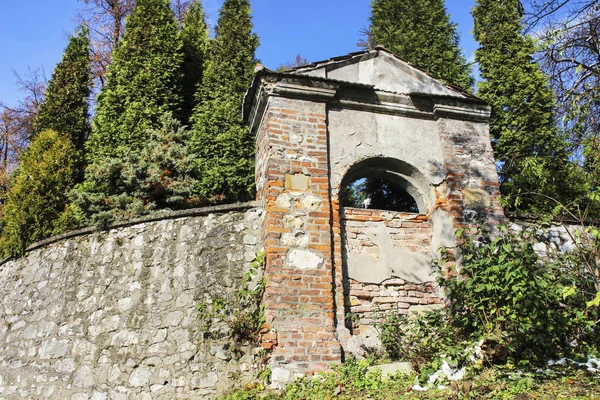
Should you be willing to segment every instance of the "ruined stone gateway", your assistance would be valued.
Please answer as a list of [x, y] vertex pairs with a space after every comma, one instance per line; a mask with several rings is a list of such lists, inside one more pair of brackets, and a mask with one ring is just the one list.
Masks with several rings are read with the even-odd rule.
[[[326, 369], [362, 345], [376, 342], [372, 328], [374, 309], [406, 312], [439, 306], [442, 302], [430, 265], [441, 246], [455, 247], [454, 231], [479, 221], [496, 224], [505, 219], [499, 203], [499, 187], [488, 131], [489, 106], [476, 97], [438, 81], [381, 48], [315, 63], [283, 73], [259, 69], [243, 103], [244, 117], [256, 142], [257, 202], [157, 215], [114, 226], [105, 232], [90, 228], [30, 246], [27, 257], [0, 265], [0, 398], [133, 399], [211, 398], [254, 377], [261, 346], [231, 346], [226, 339], [202, 340], [195, 306], [216, 296], [234, 296], [255, 254], [264, 248], [266, 286], [263, 300], [266, 323], [261, 332], [275, 384], [294, 378], [295, 374]], [[359, 177], [382, 177], [402, 187], [414, 200], [418, 212], [361, 209], [340, 206], [340, 190]]]
[[[291, 376], [296, 372], [325, 369], [331, 361], [340, 361], [356, 335], [369, 342], [374, 307], [384, 310], [397, 307], [406, 312], [440, 304], [430, 264], [441, 246], [454, 247], [454, 231], [480, 220], [494, 225], [505, 218], [499, 202], [499, 187], [488, 130], [489, 108], [484, 102], [458, 88], [445, 85], [381, 48], [372, 51], [360, 52], [298, 68], [288, 73], [276, 73], [263, 69], [258, 71], [244, 102], [244, 114], [257, 145], [256, 168], [257, 198], [265, 203], [263, 238], [267, 255], [265, 309], [269, 332], [263, 339], [274, 343], [272, 365], [281, 377]], [[409, 213], [341, 208], [339, 196], [343, 185], [357, 176], [385, 177], [403, 187], [415, 200], [420, 213]], [[350, 327], [346, 323], [348, 312], [358, 315], [359, 321]]]

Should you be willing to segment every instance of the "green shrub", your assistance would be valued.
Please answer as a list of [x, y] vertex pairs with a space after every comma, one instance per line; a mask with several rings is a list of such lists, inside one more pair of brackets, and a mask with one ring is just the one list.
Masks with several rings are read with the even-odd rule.
[[113, 220], [124, 220], [161, 210], [185, 209], [207, 204], [204, 199], [193, 196], [191, 192], [200, 174], [188, 146], [189, 132], [169, 113], [163, 115], [160, 128], [147, 132], [148, 138], [140, 152], [132, 152], [123, 157], [108, 157], [89, 165], [86, 170], [86, 181], [72, 192], [73, 201], [87, 223], [102, 225]]
[[76, 170], [79, 160], [77, 151], [70, 139], [51, 130], [46, 130], [39, 133], [32, 141], [29, 147], [22, 157], [21, 164], [14, 177], [13, 184], [10, 189], [7, 202], [4, 209], [3, 234], [0, 246], [3, 256], [14, 256], [23, 254], [28, 244], [72, 228], [68, 220], [62, 219], [57, 221], [68, 205], [67, 194], [74, 184]]
[[[462, 330], [467, 338], [482, 338], [505, 346], [509, 356], [518, 362], [539, 364], [547, 358], [573, 354], [587, 344], [585, 338], [593, 334], [595, 314], [587, 307], [583, 297], [576, 295], [565, 297], [566, 289], [575, 285], [586, 284], [579, 273], [580, 266], [572, 262], [572, 258], [566, 257], [550, 262], [542, 262], [535, 253], [529, 233], [512, 234], [501, 228], [501, 233], [493, 238], [487, 231], [479, 231], [472, 236], [460, 231], [458, 236], [462, 239], [460, 267], [445, 263], [447, 271], [439, 274], [439, 282], [444, 288], [449, 301], [450, 324]], [[444, 259], [449, 260], [446, 253]]]
[[464, 350], [466, 343], [460, 330], [448, 323], [449, 318], [445, 309], [426, 311], [420, 314], [415, 313], [407, 316], [394, 313], [385, 317], [378, 325], [382, 345], [389, 358], [410, 362], [413, 367], [418, 370], [435, 360], [441, 354], [456, 355]]

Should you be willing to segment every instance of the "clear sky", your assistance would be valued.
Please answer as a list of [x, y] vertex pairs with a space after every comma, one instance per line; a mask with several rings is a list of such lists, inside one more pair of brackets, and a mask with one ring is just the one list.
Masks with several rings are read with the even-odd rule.
[[[266, 67], [274, 69], [284, 62], [291, 62], [298, 53], [312, 61], [317, 61], [359, 50], [356, 43], [360, 37], [361, 28], [368, 26], [370, 0], [251, 0], [255, 32], [259, 35], [261, 44], [256, 55]], [[12, 1], [4, 0], [0, 12], [0, 99], [13, 104], [19, 95], [16, 91], [13, 70], [23, 76], [27, 76], [27, 69], [43, 66], [49, 79], [55, 65], [61, 58], [70, 33], [75, 29], [74, 16], [83, 3], [77, 0], [22, 0]], [[447, 7], [453, 22], [458, 23], [464, 55], [471, 61], [476, 45], [472, 37], [472, 20], [470, 12], [475, 0], [447, 0]], [[215, 24], [222, 0], [204, 0], [203, 3], [211, 25]]]

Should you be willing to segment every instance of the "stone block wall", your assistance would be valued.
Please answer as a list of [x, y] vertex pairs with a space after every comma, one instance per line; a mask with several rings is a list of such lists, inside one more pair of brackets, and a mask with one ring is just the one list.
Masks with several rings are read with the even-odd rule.
[[[544, 260], [551, 260], [575, 250], [576, 246], [573, 239], [581, 235], [584, 228], [580, 225], [572, 223], [560, 224], [558, 223], [546, 224], [542, 227], [535, 221], [524, 219], [517, 217], [509, 217], [507, 224], [509, 230], [514, 233], [526, 233], [533, 245], [534, 250], [538, 256]], [[585, 239], [587, 234], [583, 233]]]
[[207, 341], [199, 330], [197, 305], [217, 297], [231, 297], [245, 285], [243, 277], [256, 253], [261, 250], [261, 231], [263, 210], [250, 204], [237, 209], [230, 206], [221, 211], [201, 210], [171, 215], [167, 219], [135, 223], [100, 232], [93, 231], [31, 250], [26, 257], [0, 265], [0, 399], [186, 399], [209, 398], [253, 378], [258, 346], [237, 346], [234, 353], [230, 339]]

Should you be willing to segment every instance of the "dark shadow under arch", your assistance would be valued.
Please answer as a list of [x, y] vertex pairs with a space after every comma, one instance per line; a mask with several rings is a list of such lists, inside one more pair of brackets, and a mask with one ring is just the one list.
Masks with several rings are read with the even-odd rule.
[[344, 207], [352, 207], [418, 213], [425, 213], [425, 203], [421, 192], [411, 181], [412, 177], [422, 175], [414, 166], [397, 159], [376, 157], [364, 160], [352, 166], [343, 178], [339, 195], [340, 204]]

